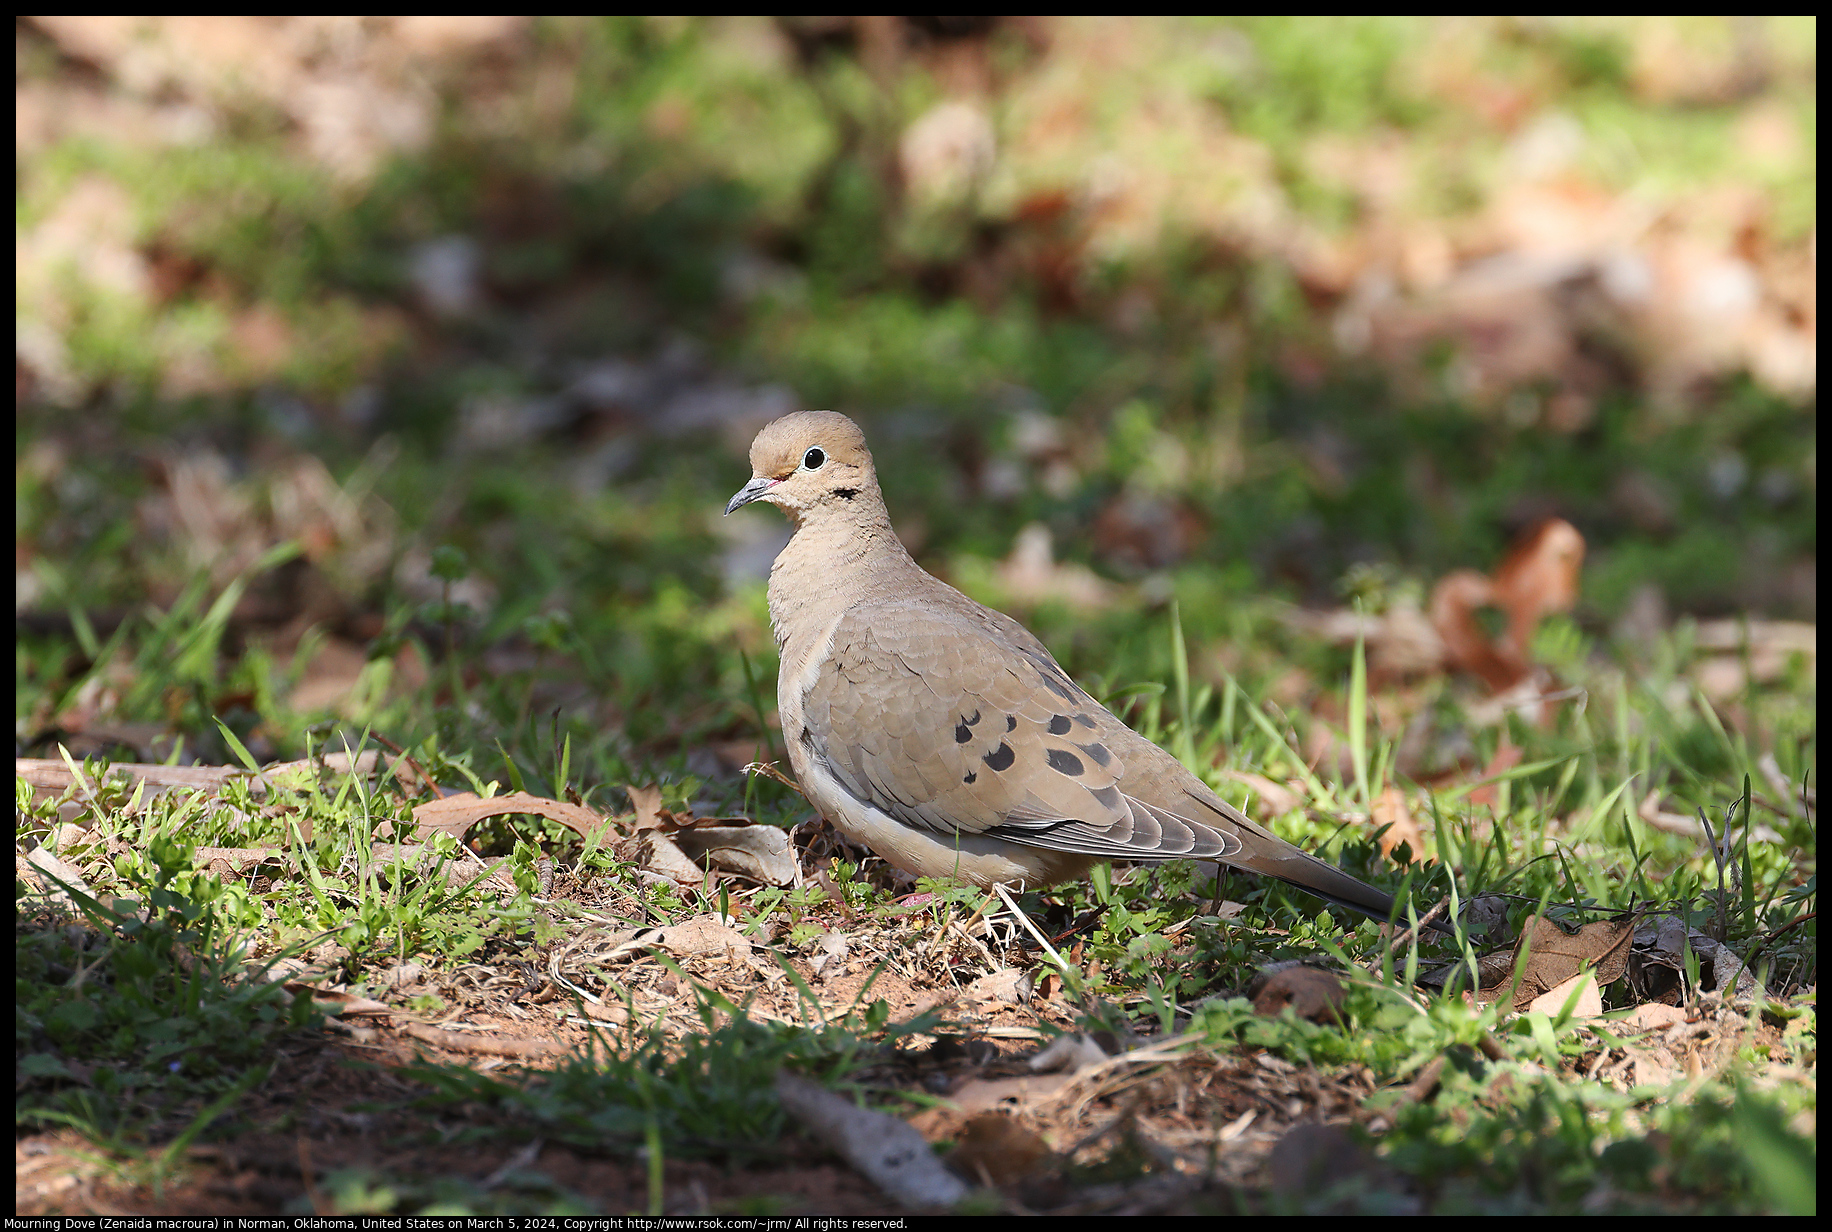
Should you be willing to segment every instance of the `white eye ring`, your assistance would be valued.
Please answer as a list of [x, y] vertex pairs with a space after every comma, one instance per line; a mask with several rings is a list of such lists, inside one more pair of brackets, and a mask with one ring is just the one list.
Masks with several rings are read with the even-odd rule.
[[818, 447], [811, 447], [805, 453], [802, 460], [802, 465], [804, 469], [811, 471], [820, 469], [826, 460], [826, 456], [823, 450]]

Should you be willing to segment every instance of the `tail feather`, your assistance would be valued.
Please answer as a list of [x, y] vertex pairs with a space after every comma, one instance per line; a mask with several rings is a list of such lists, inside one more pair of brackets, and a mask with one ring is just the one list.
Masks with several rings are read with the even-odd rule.
[[[1191, 791], [1190, 797], [1220, 818], [1223, 827], [1238, 839], [1240, 849], [1227, 855], [1223, 862], [1247, 871], [1275, 878], [1336, 905], [1384, 923], [1395, 918], [1396, 902], [1391, 896], [1272, 834], [1220, 799]], [[1431, 927], [1444, 932], [1454, 932], [1448, 925], [1434, 921]]]

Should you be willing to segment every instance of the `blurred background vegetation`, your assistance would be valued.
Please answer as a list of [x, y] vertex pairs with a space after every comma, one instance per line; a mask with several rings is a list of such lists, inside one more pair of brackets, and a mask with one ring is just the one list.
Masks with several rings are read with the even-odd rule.
[[[40, 17], [16, 24], [17, 738], [21, 748], [223, 760], [209, 716], [223, 715], [259, 756], [292, 755], [327, 717], [467, 747], [549, 747], [555, 718], [591, 742], [590, 766], [613, 782], [646, 766], [734, 783], [774, 692], [762, 580], [785, 529], [763, 513], [720, 519], [755, 428], [789, 409], [830, 406], [860, 418], [872, 438], [897, 530], [930, 569], [1029, 620], [1097, 688], [1170, 678], [1165, 604], [1177, 600], [1195, 674], [1296, 708], [1342, 682], [1347, 650], [1293, 631], [1285, 606], [1412, 608], [1446, 571], [1491, 568], [1520, 530], [1557, 515], [1588, 545], [1578, 602], [1542, 658], [1646, 657], [1672, 622], [1738, 615], [1813, 621], [1816, 589], [1816, 22], [1811, 18], [453, 18]], [[1807, 652], [1764, 679], [1810, 691]]]

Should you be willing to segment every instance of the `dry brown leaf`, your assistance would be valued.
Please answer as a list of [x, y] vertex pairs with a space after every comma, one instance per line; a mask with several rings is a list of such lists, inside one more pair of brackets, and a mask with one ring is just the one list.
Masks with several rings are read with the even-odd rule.
[[743, 824], [697, 825], [680, 829], [671, 835], [672, 842], [685, 857], [699, 865], [737, 874], [760, 884], [786, 886], [795, 884], [800, 869], [786, 831], [778, 827], [747, 823]]
[[1451, 668], [1477, 676], [1496, 691], [1505, 690], [1525, 674], [1525, 665], [1510, 661], [1482, 629], [1476, 618], [1476, 611], [1495, 602], [1491, 580], [1472, 570], [1458, 570], [1442, 578], [1433, 589], [1429, 605], [1430, 621], [1444, 644], [1447, 663]]
[[996, 1112], [984, 1112], [970, 1118], [958, 1132], [955, 1148], [946, 1157], [949, 1164], [964, 1177], [991, 1185], [1007, 1185], [1028, 1177], [1052, 1164], [1055, 1155], [1043, 1138], [1006, 1115]]
[[1255, 1014], [1275, 1018], [1288, 1006], [1299, 1018], [1318, 1023], [1331, 1023], [1339, 1020], [1340, 1008], [1346, 997], [1346, 989], [1339, 978], [1332, 973], [1302, 966], [1293, 966], [1275, 973], [1253, 999]]
[[1426, 860], [1423, 834], [1412, 815], [1398, 786], [1389, 784], [1379, 793], [1370, 811], [1370, 823], [1374, 828], [1387, 827], [1378, 840], [1382, 854], [1391, 858], [1394, 850], [1402, 843], [1409, 847], [1412, 863]]
[[[1515, 945], [1513, 969], [1521, 972], [1513, 997], [1515, 1010], [1524, 1010], [1543, 994], [1565, 983], [1575, 975], [1593, 970], [1599, 987], [1615, 982], [1625, 971], [1635, 931], [1633, 920], [1592, 922], [1572, 934], [1540, 915], [1529, 921]], [[1520, 968], [1522, 949], [1527, 950], [1525, 969]]]
[[525, 792], [513, 792], [503, 796], [483, 798], [469, 791], [418, 805], [413, 809], [415, 834], [446, 833], [462, 842], [465, 833], [479, 821], [489, 817], [512, 814], [531, 814], [546, 817], [567, 826], [589, 842], [613, 830], [615, 822], [579, 805], [535, 796]]
[[[1452, 668], [1478, 676], [1497, 694], [1518, 685], [1531, 672], [1530, 643], [1540, 621], [1548, 614], [1569, 610], [1576, 600], [1585, 544], [1581, 534], [1565, 520], [1552, 518], [1541, 521], [1517, 538], [1491, 579], [1468, 569], [1456, 571], [1442, 578], [1433, 590], [1429, 606], [1431, 623], [1444, 644], [1446, 660]], [[1500, 637], [1491, 637], [1479, 624], [1476, 613], [1489, 605], [1501, 610], [1507, 627]]]
[[627, 785], [626, 790], [635, 813], [634, 831], [657, 828], [672, 816], [663, 809], [660, 788], [654, 785], [644, 786]]
[[1506, 640], [1509, 652], [1518, 662], [1528, 663], [1532, 636], [1545, 615], [1570, 610], [1576, 600], [1585, 547], [1583, 536], [1565, 520], [1550, 517], [1531, 528], [1517, 540], [1493, 575], [1494, 601], [1508, 617]]
[[1603, 1011], [1601, 996], [1593, 971], [1582, 971], [1537, 997], [1526, 1007], [1526, 1011], [1556, 1015], [1562, 1011], [1574, 992], [1582, 988], [1572, 1009], [1574, 1018], [1585, 1019], [1599, 1017]]
[[681, 850], [670, 834], [664, 833], [659, 824], [619, 839], [613, 846], [613, 853], [618, 859], [663, 876], [681, 885], [698, 885], [707, 882], [708, 873]]

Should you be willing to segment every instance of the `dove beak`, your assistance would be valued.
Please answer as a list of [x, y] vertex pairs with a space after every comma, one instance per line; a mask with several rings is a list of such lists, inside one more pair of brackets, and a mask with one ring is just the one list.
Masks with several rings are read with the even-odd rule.
[[759, 476], [753, 478], [732, 497], [725, 508], [724, 513], [728, 515], [738, 508], [760, 498], [779, 481], [766, 476]]

